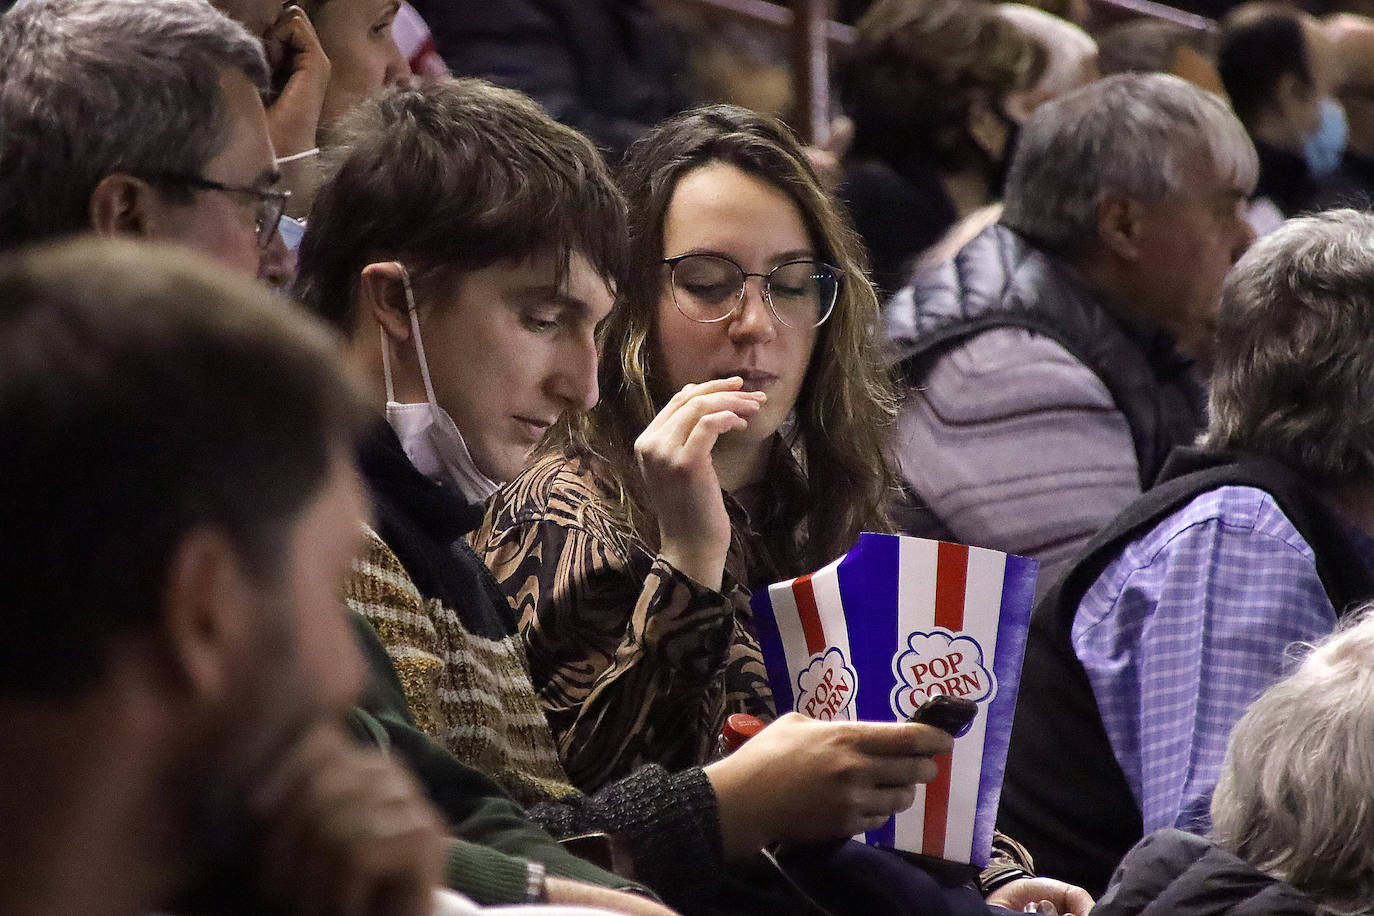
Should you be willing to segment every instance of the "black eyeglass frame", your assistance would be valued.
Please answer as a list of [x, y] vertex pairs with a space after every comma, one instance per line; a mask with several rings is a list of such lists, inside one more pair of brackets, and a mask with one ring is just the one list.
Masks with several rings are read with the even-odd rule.
[[[692, 252], [685, 254], [662, 259], [661, 263], [667, 265], [670, 271], [669, 284], [675, 306], [684, 317], [699, 323], [716, 323], [727, 320], [739, 311], [745, 301], [745, 287], [750, 276], [763, 280], [762, 290], [764, 300], [773, 316], [782, 324], [795, 330], [821, 327], [833, 313], [844, 284], [845, 276], [843, 271], [832, 265], [814, 258], [798, 258], [778, 264], [765, 274], [747, 271], [731, 258], [722, 255], [703, 252]], [[675, 274], [676, 266], [685, 259], [702, 257], [711, 258], [729, 263], [742, 274], [736, 305], [720, 317], [705, 319], [697, 318], [687, 313], [678, 301]], [[823, 314], [812, 324], [798, 327], [785, 320], [774, 305], [771, 292], [771, 278], [777, 271], [795, 264], [814, 264], [829, 270], [835, 281], [835, 291]]]
[[162, 184], [175, 184], [199, 190], [217, 191], [223, 193], [248, 195], [257, 201], [258, 207], [255, 228], [256, 236], [255, 240], [259, 251], [269, 247], [278, 230], [279, 222], [284, 213], [292, 191], [281, 189], [265, 189], [247, 186], [229, 185], [189, 173], [156, 172], [139, 174], [135, 176], [151, 182]]

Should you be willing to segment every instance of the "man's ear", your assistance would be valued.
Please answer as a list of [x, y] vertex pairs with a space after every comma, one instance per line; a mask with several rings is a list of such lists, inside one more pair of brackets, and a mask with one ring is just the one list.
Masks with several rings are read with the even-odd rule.
[[104, 177], [92, 193], [88, 210], [91, 227], [98, 236], [149, 236], [156, 221], [154, 191], [147, 182], [124, 173], [114, 173]]
[[167, 568], [164, 593], [165, 633], [172, 662], [190, 694], [212, 700], [221, 699], [229, 690], [235, 668], [242, 668], [244, 653], [253, 650], [254, 616], [262, 612], [260, 597], [247, 574], [240, 555], [223, 533], [208, 529], [194, 529], [176, 547]]
[[1140, 202], [1134, 199], [1118, 195], [1108, 195], [1097, 207], [1097, 231], [1100, 244], [1118, 258], [1133, 262], [1140, 258], [1139, 242], [1143, 226], [1143, 215]]
[[393, 342], [406, 342], [411, 334], [409, 311], [410, 304], [407, 299], [405, 269], [399, 262], [387, 261], [369, 264], [361, 270], [359, 286], [359, 317], [371, 316], [382, 328]]

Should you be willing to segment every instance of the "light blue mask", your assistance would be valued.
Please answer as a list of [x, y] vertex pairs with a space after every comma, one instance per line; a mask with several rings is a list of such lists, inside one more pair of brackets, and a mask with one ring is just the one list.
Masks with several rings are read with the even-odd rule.
[[1304, 145], [1304, 156], [1310, 175], [1317, 180], [1331, 175], [1339, 166], [1348, 141], [1348, 123], [1344, 108], [1332, 98], [1326, 97], [1320, 101], [1320, 121], [1316, 130], [1305, 138]]
[[279, 219], [278, 230], [288, 251], [295, 253], [298, 250], [306, 228], [304, 221], [294, 219], [283, 214]]

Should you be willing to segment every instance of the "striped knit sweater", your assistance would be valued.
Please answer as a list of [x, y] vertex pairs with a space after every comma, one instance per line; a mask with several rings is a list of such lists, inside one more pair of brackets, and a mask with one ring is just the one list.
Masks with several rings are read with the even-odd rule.
[[425, 600], [395, 555], [375, 532], [368, 528], [364, 552], [355, 561], [344, 595], [350, 608], [371, 621], [395, 664], [417, 725], [457, 757], [492, 777], [525, 806], [574, 793], [562, 770], [551, 732], [533, 692], [518, 635], [492, 639], [468, 632], [454, 610], [438, 599]]

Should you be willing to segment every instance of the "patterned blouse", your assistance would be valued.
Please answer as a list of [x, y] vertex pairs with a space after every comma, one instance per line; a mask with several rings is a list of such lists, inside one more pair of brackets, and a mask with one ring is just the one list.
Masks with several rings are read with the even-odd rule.
[[673, 770], [710, 761], [726, 715], [745, 711], [771, 721], [775, 713], [748, 606], [749, 589], [804, 571], [794, 568], [780, 574], [779, 556], [793, 557], [795, 536], [762, 541], [739, 501], [725, 497], [735, 535], [720, 592], [701, 586], [652, 553], [614, 512], [608, 485], [584, 458], [554, 455], [538, 460], [494, 498], [483, 523], [472, 536], [473, 547], [485, 560], [518, 615], [532, 681], [551, 725], [567, 775], [582, 790], [591, 791], [645, 763], [659, 763]]

